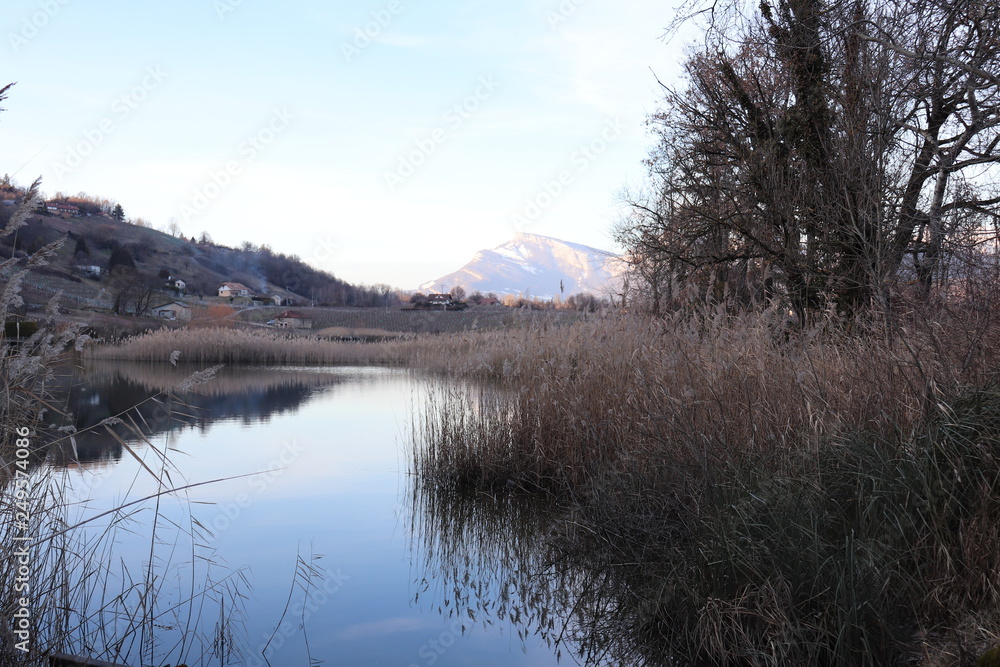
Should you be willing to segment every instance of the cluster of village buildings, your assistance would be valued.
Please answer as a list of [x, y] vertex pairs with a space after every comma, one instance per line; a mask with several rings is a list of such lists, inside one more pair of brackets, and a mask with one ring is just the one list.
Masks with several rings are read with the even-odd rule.
[[[49, 201], [44, 203], [46, 211], [51, 214], [66, 218], [73, 217], [78, 217], [84, 215], [83, 211], [79, 207], [63, 202], [53, 201]], [[3, 205], [13, 207], [18, 205], [22, 198], [13, 192], [4, 192], [0, 197]], [[101, 213], [99, 217], [111, 217], [106, 213]]]
[[[291, 299], [280, 295], [272, 295], [265, 297], [259, 297], [243, 284], [236, 282], [225, 282], [218, 289], [218, 297], [229, 298], [241, 297], [252, 298], [259, 302], [272, 302], [275, 306], [291, 305]], [[190, 306], [179, 301], [172, 301], [152, 308], [151, 312], [154, 317], [170, 320], [189, 321], [192, 317], [192, 310]], [[266, 324], [271, 326], [295, 328], [312, 328], [312, 319], [291, 309], [277, 315]], [[183, 292], [186, 285], [183, 280], [173, 280], [174, 287]]]
[[[226, 282], [218, 287], [218, 296], [232, 300], [238, 297], [250, 299], [263, 306], [269, 301], [277, 306], [292, 305], [293, 301], [286, 296], [275, 294], [263, 296], [255, 294], [250, 288], [240, 282]], [[168, 320], [188, 321], [192, 319], [192, 307], [177, 300], [160, 304], [150, 310], [153, 316]], [[294, 311], [289, 310], [281, 313], [267, 323], [272, 326], [298, 328], [312, 328], [312, 322], [310, 318]], [[48, 213], [66, 218], [82, 216], [84, 212], [78, 207], [64, 202], [50, 201], [44, 204]], [[450, 309], [457, 305], [450, 294], [435, 293], [429, 295], [424, 307]], [[77, 265], [76, 269], [78, 273], [92, 277], [100, 277], [103, 268], [96, 265]], [[167, 282], [180, 294], [184, 294], [188, 284], [182, 279], [170, 277]], [[13, 206], [17, 203], [14, 194], [4, 193], [0, 198], [3, 205]], [[492, 305], [500, 303], [497, 299], [490, 297], [483, 299], [482, 305]]]

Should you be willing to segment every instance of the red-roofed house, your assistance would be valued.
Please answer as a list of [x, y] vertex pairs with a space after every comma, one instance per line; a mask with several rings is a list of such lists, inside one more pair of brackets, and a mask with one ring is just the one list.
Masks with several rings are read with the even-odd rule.
[[312, 328], [312, 320], [304, 315], [290, 310], [281, 313], [274, 318], [275, 326], [284, 326], [294, 328]]

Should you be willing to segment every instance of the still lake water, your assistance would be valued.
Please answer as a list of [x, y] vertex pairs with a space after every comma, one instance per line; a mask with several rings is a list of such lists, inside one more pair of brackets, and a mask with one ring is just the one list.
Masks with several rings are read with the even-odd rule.
[[[66, 460], [71, 497], [82, 504], [71, 512], [78, 519], [164, 490], [147, 469], [169, 475], [171, 487], [248, 474], [160, 498], [155, 532], [158, 609], [165, 610], [210, 582], [220, 581], [245, 596], [241, 605], [219, 604], [217, 596], [168, 623], [169, 613], [158, 620], [157, 648], [151, 659], [133, 650], [129, 664], [176, 664], [180, 656], [173, 642], [201, 635], [209, 648], [220, 637], [243, 646], [247, 654], [222, 660], [201, 647], [186, 655], [189, 664], [259, 665], [264, 652], [272, 665], [308, 665], [310, 658], [325, 665], [555, 665], [557, 652], [537, 632], [547, 621], [531, 613], [502, 573], [524, 571], [531, 519], [513, 519], [506, 513], [491, 526], [489, 502], [471, 511], [478, 518], [455, 529], [454, 517], [430, 514], [415, 496], [409, 471], [411, 415], [435, 381], [401, 369], [331, 367], [223, 368], [215, 380], [180, 395], [188, 405], [146, 403], [141, 412], [149, 443], [133, 441], [125, 430], [115, 429], [143, 461], [143, 465], [111, 435], [87, 434], [76, 438], [76, 463]], [[165, 366], [93, 362], [77, 378], [71, 399], [80, 426], [89, 426], [175, 384], [191, 371]], [[143, 575], [149, 563], [155, 500], [138, 504], [126, 530], [116, 530], [114, 552], [106, 557], [116, 568]], [[101, 519], [84, 529], [97, 536], [109, 523]]]

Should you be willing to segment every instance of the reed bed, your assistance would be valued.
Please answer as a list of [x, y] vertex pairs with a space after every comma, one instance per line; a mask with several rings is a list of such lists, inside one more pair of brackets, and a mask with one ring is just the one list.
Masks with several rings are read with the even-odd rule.
[[539, 491], [567, 508], [556, 539], [549, 539], [551, 576], [577, 579], [581, 567], [593, 574], [572, 620], [580, 655], [589, 663], [613, 655], [621, 664], [816, 665], [967, 664], [976, 653], [1000, 639], [1000, 448], [1000, 390], [996, 389], [995, 333], [961, 321], [910, 322], [910, 326], [849, 335], [827, 320], [808, 330], [790, 332], [777, 312], [736, 314], [712, 309], [660, 319], [609, 317], [564, 327], [472, 334], [451, 340], [452, 348], [424, 361], [474, 381], [465, 387], [441, 387], [415, 425], [414, 469], [440, 493], [502, 489]]
[[166, 362], [176, 353], [172, 360], [198, 364], [396, 364], [406, 361], [405, 346], [396, 342], [373, 344], [331, 341], [271, 332], [221, 328], [197, 328], [193, 329], [162, 329], [129, 338], [118, 344], [92, 347], [87, 352], [88, 358], [157, 362]]
[[449, 474], [456, 447], [471, 447], [467, 461], [478, 466], [478, 473], [459, 475], [490, 485], [511, 481], [531, 487], [576, 489], [617, 466], [668, 456], [678, 472], [708, 480], [721, 462], [750, 458], [780, 467], [786, 452], [814, 448], [826, 434], [861, 428], [891, 439], [908, 430], [924, 413], [929, 397], [920, 365], [898, 363], [905, 347], [871, 339], [832, 339], [815, 332], [793, 341], [786, 340], [780, 324], [762, 315], [728, 316], [720, 312], [717, 317], [656, 320], [634, 317], [613, 317], [557, 328], [547, 327], [463, 335], [419, 357], [426, 366], [483, 382], [477, 393], [453, 389], [436, 397], [424, 425], [426, 449], [420, 451], [421, 472]]
[[1000, 512], [1000, 400], [996, 325], [987, 312], [958, 317], [947, 311], [850, 334], [831, 318], [805, 330], [790, 330], [781, 311], [734, 313], [717, 307], [655, 319], [618, 314], [561, 324], [545, 320], [503, 331], [477, 331], [368, 344], [344, 343], [228, 329], [154, 332], [89, 352], [94, 358], [211, 363], [296, 364], [400, 364], [462, 378], [465, 383], [443, 382], [429, 396], [414, 425], [413, 467], [428, 498], [495, 497], [506, 493], [537, 492], [562, 509], [546, 535], [548, 591], [575, 587], [576, 597], [551, 601], [568, 616], [554, 641], [575, 637], [578, 655], [595, 664], [609, 658], [628, 664], [817, 665], [962, 664], [1000, 637], [1000, 532], [994, 519]]
[[782, 472], [745, 461], [724, 466], [717, 480], [692, 499], [679, 500], [654, 463], [646, 471], [615, 474], [574, 510], [553, 553], [605, 575], [604, 589], [591, 592], [615, 613], [579, 619], [592, 645], [613, 646], [631, 662], [706, 664], [761, 665], [965, 665], [1000, 638], [1000, 617], [997, 613], [1000, 540], [995, 518], [1000, 510], [999, 394], [976, 392], [922, 426], [910, 443], [888, 442], [866, 432], [828, 438], [812, 452], [789, 456]]
[[[0, 567], [0, 608], [5, 616], [0, 628], [0, 665], [37, 667], [53, 652], [60, 652], [113, 661], [139, 661], [143, 664], [231, 662], [234, 655], [228, 644], [221, 647], [218, 640], [238, 624], [247, 586], [241, 572], [218, 567], [209, 551], [199, 546], [208, 539], [183, 496], [186, 488], [172, 488], [170, 477], [178, 477], [165, 452], [150, 446], [150, 462], [143, 468], [155, 478], [159, 492], [148, 498], [126, 502], [98, 515], [72, 499], [70, 472], [49, 466], [49, 457], [59, 450], [75, 450], [76, 431], [54, 397], [53, 388], [67, 382], [56, 375], [65, 368], [68, 353], [80, 352], [89, 341], [78, 326], [57, 326], [58, 302], [52, 300], [30, 339], [15, 342], [0, 337]], [[18, 259], [0, 260], [0, 319], [6, 320], [23, 301], [22, 284], [30, 271], [43, 267], [64, 241], [60, 240], [37, 251], [23, 266]], [[123, 426], [132, 441], [146, 438], [137, 409], [129, 409], [94, 426], [121, 440], [113, 427]], [[144, 562], [128, 561], [118, 550], [118, 531], [147, 531], [148, 541]], [[37, 180], [0, 235], [0, 239], [14, 234], [40, 200]], [[218, 614], [220, 623], [214, 630], [207, 630], [201, 617]], [[205, 371], [192, 377], [190, 383], [210, 375]], [[140, 456], [122, 439], [122, 448]], [[165, 393], [151, 400], [167, 400]], [[166, 511], [174, 503], [179, 511]]]

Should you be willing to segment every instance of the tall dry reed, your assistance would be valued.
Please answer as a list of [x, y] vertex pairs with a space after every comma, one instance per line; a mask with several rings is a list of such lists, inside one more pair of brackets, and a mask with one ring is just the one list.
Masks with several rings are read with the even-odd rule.
[[[993, 520], [1000, 508], [1000, 395], [982, 383], [995, 363], [963, 322], [910, 322], [908, 328], [849, 336], [828, 320], [807, 331], [788, 331], [779, 312], [733, 314], [717, 308], [658, 320], [618, 316], [565, 327], [467, 335], [455, 342], [459, 352], [437, 362], [477, 382], [466, 389], [440, 389], [415, 427], [414, 469], [445, 493], [459, 488], [544, 490], [568, 507], [560, 539], [551, 543], [553, 561], [590, 569], [600, 584], [585, 587], [595, 598], [580, 602], [578, 609], [604, 611], [571, 621], [595, 655], [606, 655], [607, 642], [618, 642], [614, 654], [625, 662], [755, 665], [806, 664], [906, 664], [923, 650], [929, 664], [961, 664], [972, 649], [999, 638], [1000, 533]], [[979, 630], [957, 641], [966, 653], [949, 662], [941, 641], [926, 641], [971, 624]]]
[[[818, 330], [789, 342], [780, 324], [766, 314], [731, 316], [719, 310], [710, 317], [683, 317], [661, 320], [615, 316], [558, 328], [540, 327], [515, 331], [469, 334], [453, 339], [436, 360], [425, 352], [424, 362], [487, 383], [478, 396], [466, 392], [438, 397], [447, 404], [430, 411], [437, 432], [498, 432], [497, 419], [507, 434], [473, 457], [482, 468], [478, 477], [538, 486], [575, 486], [628, 462], [666, 456], [686, 474], [712, 475], [713, 464], [749, 456], [780, 465], [782, 453], [814, 446], [824, 435], [860, 427], [888, 437], [907, 430], [924, 413], [929, 391], [917, 368], [899, 361], [906, 348], [880, 340], [825, 337]], [[433, 468], [434, 449], [420, 460]]]
[[[99, 659], [160, 664], [166, 659], [202, 664], [233, 657], [212, 649], [216, 636], [198, 618], [219, 608], [237, 609], [246, 587], [241, 572], [221, 572], [211, 562], [211, 556], [193, 545], [205, 542], [205, 536], [190, 513], [185, 527], [164, 518], [165, 496], [184, 491], [171, 489], [169, 478], [173, 470], [164, 452], [152, 448], [160, 464], [143, 468], [158, 478], [160, 493], [144, 501], [123, 504], [98, 515], [71, 499], [71, 475], [49, 464], [48, 457], [60, 449], [73, 453], [76, 433], [51, 391], [70, 351], [80, 351], [89, 339], [76, 327], [57, 326], [58, 304], [54, 299], [39, 320], [38, 332], [25, 340], [0, 339], [0, 608], [5, 616], [0, 628], [0, 665], [42, 665], [50, 652], [66, 652]], [[0, 262], [0, 319], [7, 320], [22, 303], [21, 286], [29, 271], [44, 265], [63, 241], [58, 241], [36, 252], [23, 266], [16, 258]], [[145, 531], [149, 538], [146, 562], [127, 562], [118, 552], [118, 531]], [[38, 200], [38, 182], [34, 183], [0, 237], [16, 233]], [[141, 417], [129, 410], [97, 426], [120, 438], [110, 427], [121, 423], [134, 440], [142, 440]], [[184, 565], [173, 562], [186, 535], [190, 552]], [[174, 588], [182, 582], [189, 585], [189, 595], [177, 597]], [[227, 624], [239, 619], [231, 610], [221, 619]], [[101, 530], [87, 531], [92, 522], [101, 523]], [[124, 449], [134, 453], [131, 443], [122, 442]]]

